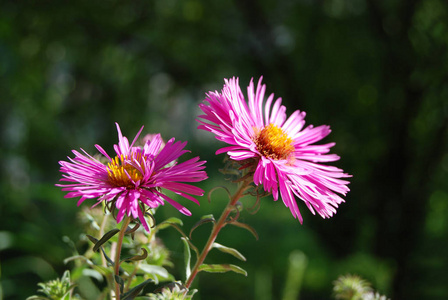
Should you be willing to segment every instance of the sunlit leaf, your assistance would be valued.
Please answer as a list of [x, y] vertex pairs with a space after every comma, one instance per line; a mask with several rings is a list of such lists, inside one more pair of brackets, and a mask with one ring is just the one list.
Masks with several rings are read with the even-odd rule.
[[158, 225], [156, 227], [158, 230], [163, 229], [173, 225], [178, 225], [183, 226], [183, 224], [182, 220], [179, 219], [174, 217], [172, 217], [162, 222]]
[[155, 265], [144, 264], [140, 264], [139, 269], [144, 272], [152, 276], [156, 284], [158, 284], [158, 279], [159, 277], [164, 280], [166, 280], [170, 278], [170, 274], [169, 273], [164, 267]]
[[108, 276], [112, 274], [113, 272], [114, 271], [110, 268], [105, 267], [100, 265], [92, 265], [91, 267], [100, 273], [107, 277]]
[[223, 273], [231, 271], [247, 276], [247, 272], [243, 269], [235, 265], [229, 264], [202, 264], [198, 269], [199, 271], [203, 271], [213, 273]]
[[191, 262], [191, 253], [189, 244], [187, 240], [188, 239], [181, 237], [183, 238], [181, 238], [184, 244], [184, 258], [186, 273], [186, 278], [189, 278], [191, 273], [190, 260]]
[[90, 269], [91, 268], [87, 268], [82, 271], [82, 275], [85, 276], [91, 277], [95, 279], [99, 282], [102, 282], [103, 280], [103, 274], [100, 272], [99, 271]]
[[217, 249], [221, 251], [222, 252], [230, 254], [239, 259], [243, 261], [246, 261], [246, 259], [238, 250], [224, 246], [218, 243], [213, 243], [212, 247]]
[[76, 255], [69, 257], [63, 260], [64, 264], [66, 264], [71, 261], [78, 259], [79, 259], [83, 260], [87, 262], [87, 264], [91, 265], [94, 263], [89, 260], [89, 259], [82, 255]]
[[145, 272], [145, 273], [154, 274], [158, 275], [164, 278], [168, 278], [169, 277], [169, 273], [168, 272], [165, 268], [161, 266], [145, 264], [141, 264], [139, 268], [141, 270]]

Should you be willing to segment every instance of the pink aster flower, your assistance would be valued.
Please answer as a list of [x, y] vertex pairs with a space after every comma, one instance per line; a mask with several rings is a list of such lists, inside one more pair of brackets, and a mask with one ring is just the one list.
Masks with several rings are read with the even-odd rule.
[[73, 150], [74, 158], [68, 157], [69, 161], [60, 161], [62, 176], [61, 181], [72, 182], [71, 184], [58, 184], [65, 191], [69, 191], [65, 198], [81, 197], [78, 202], [79, 206], [85, 199], [98, 198], [96, 205], [104, 201], [113, 201], [118, 212], [116, 218], [118, 224], [127, 215], [139, 220], [148, 232], [149, 228], [144, 216], [147, 209], [163, 205], [165, 201], [169, 203], [185, 215], [191, 215], [189, 210], [163, 193], [164, 189], [169, 190], [198, 204], [200, 203], [191, 195], [202, 196], [204, 190], [183, 182], [197, 182], [208, 178], [204, 170], [204, 161], [199, 161], [199, 156], [181, 163], [176, 163], [179, 157], [188, 151], [184, 149], [186, 142], [175, 142], [174, 137], [164, 145], [159, 133], [146, 141], [142, 148], [134, 145], [143, 128], [138, 132], [131, 145], [129, 145], [128, 139], [122, 135], [119, 125], [116, 123], [118, 134], [118, 145], [114, 145], [115, 156], [110, 157], [102, 147], [95, 145], [98, 151], [104, 156], [107, 163], [98, 160], [81, 149], [83, 153]]
[[311, 125], [304, 127], [305, 112], [296, 111], [287, 119], [285, 106], [281, 105], [281, 97], [274, 102], [274, 94], [270, 95], [264, 104], [266, 86], [261, 84], [261, 77], [255, 91], [252, 79], [247, 89], [248, 99], [248, 104], [239, 86], [238, 78], [226, 80], [222, 92], [209, 92], [200, 107], [204, 114], [199, 116], [200, 128], [215, 134], [217, 139], [231, 145], [218, 150], [215, 154], [227, 153], [232, 160], [242, 162], [253, 161], [253, 181], [256, 186], [262, 184], [265, 191], [272, 193], [274, 200], [278, 200], [279, 193], [285, 205], [290, 209], [293, 216], [303, 222], [295, 197], [301, 199], [313, 214], [316, 212], [324, 218], [331, 217], [336, 211], [336, 207], [344, 201], [338, 194], [344, 195], [350, 190], [347, 186], [349, 182], [340, 178], [351, 177], [340, 169], [322, 163], [330, 162], [338, 160], [339, 156], [327, 153], [335, 143], [330, 143], [319, 145], [314, 144], [327, 136], [330, 132], [329, 126], [324, 125], [316, 127]]

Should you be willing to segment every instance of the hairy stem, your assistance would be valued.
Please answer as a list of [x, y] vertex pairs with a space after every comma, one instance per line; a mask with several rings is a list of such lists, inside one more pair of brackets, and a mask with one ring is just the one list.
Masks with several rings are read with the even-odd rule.
[[235, 193], [231, 198], [229, 202], [218, 221], [214, 225], [210, 236], [195, 264], [192, 270], [190, 275], [187, 279], [185, 286], [188, 290], [199, 271], [199, 268], [203, 263], [218, 235], [220, 231], [226, 224], [227, 219], [230, 214], [235, 207], [235, 205], [237, 202], [243, 195], [245, 191], [248, 187], [252, 179], [245, 179], [240, 185], [238, 189]]

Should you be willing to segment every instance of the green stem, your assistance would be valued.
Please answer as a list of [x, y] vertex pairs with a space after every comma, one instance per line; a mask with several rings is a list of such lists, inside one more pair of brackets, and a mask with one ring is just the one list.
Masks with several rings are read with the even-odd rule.
[[[124, 221], [123, 222], [121, 229], [119, 233], [116, 249], [114, 265], [114, 274], [115, 276], [119, 276], [120, 261], [120, 257], [123, 241], [124, 236], [127, 228], [131, 220], [131, 218], [127, 216], [126, 216]], [[120, 288], [119, 284], [118, 284], [115, 279], [115, 294], [116, 300], [120, 300]]]
[[[107, 220], [109, 215], [107, 214], [105, 214], [101, 223], [98, 236], [102, 237], [104, 234], [104, 230], [107, 223]], [[101, 254], [102, 265], [105, 267], [107, 267], [107, 262], [104, 256], [102, 255]]]
[[245, 191], [248, 187], [252, 179], [247, 179], [242, 182], [239, 188], [231, 198], [229, 202], [218, 221], [214, 225], [210, 236], [203, 250], [197, 260], [185, 284], [185, 288], [189, 289], [192, 283], [199, 271], [199, 268], [203, 263], [218, 235], [221, 229], [226, 225], [227, 219], [230, 214], [234, 208], [237, 202], [243, 195]]

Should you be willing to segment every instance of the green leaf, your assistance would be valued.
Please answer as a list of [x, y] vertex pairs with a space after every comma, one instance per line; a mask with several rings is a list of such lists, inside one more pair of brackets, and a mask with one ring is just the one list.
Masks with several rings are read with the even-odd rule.
[[232, 221], [227, 224], [233, 225], [238, 227], [243, 228], [247, 230], [253, 234], [257, 241], [259, 239], [258, 234], [254, 228], [247, 224], [232, 220]]
[[239, 259], [243, 261], [246, 261], [246, 259], [238, 250], [224, 246], [218, 243], [213, 243], [212, 247], [217, 249], [221, 251], [222, 252], [230, 254]]
[[151, 279], [149, 279], [136, 286], [127, 292], [121, 295], [120, 298], [122, 300], [132, 300], [136, 297], [137, 297], [139, 293], [143, 290], [148, 283], [153, 282], [153, 280]]
[[143, 254], [139, 255], [131, 256], [133, 257], [123, 259], [123, 261], [134, 261], [143, 260], [147, 258], [148, 254], [147, 250], [145, 248], [141, 248], [142, 251], [143, 249]]
[[102, 252], [102, 253], [109, 264], [110, 266], [114, 266], [114, 262], [109, 258], [102, 247], [100, 247], [100, 249]]
[[112, 274], [113, 270], [100, 265], [92, 265], [91, 267], [95, 270], [97, 271], [106, 277]]
[[164, 267], [155, 265], [144, 264], [140, 264], [139, 269], [140, 270], [152, 276], [156, 285], [157, 284], [159, 283], [159, 278], [164, 279], [162, 280], [170, 279], [170, 275], [168, 271]]
[[230, 271], [241, 274], [245, 276], [247, 276], [247, 272], [243, 269], [235, 265], [229, 264], [202, 264], [198, 269], [199, 271], [203, 271], [213, 273], [224, 273]]
[[206, 215], [201, 216], [200, 220], [201, 219], [211, 219], [209, 218], [213, 219], [214, 219], [214, 218], [213, 214], [210, 214]]
[[119, 284], [120, 289], [120, 293], [123, 293], [124, 284], [124, 280], [119, 276], [118, 275], [114, 275], [115, 282]]
[[96, 243], [93, 249], [95, 252], [105, 243], [116, 234], [121, 230], [118, 229], [112, 229], [112, 230], [104, 234], [102, 238]]
[[183, 237], [181, 238], [184, 244], [184, 258], [186, 273], [186, 279], [188, 279], [190, 277], [191, 271], [190, 263], [191, 259], [191, 253], [189, 244], [186, 238]]
[[87, 276], [95, 279], [99, 282], [102, 282], [104, 278], [102, 272], [96, 271], [98, 270], [87, 268], [86, 268], [82, 270], [82, 274], [83, 276]]
[[206, 223], [212, 222], [215, 223], [215, 219], [213, 215], [211, 214], [209, 215], [208, 215], [201, 217], [201, 219], [194, 225], [190, 231], [189, 235], [190, 239], [193, 232], [196, 228]]
[[173, 217], [170, 218], [164, 221], [155, 227], [158, 229], [158, 230], [166, 228], [170, 226], [177, 225], [183, 226], [183, 222], [180, 219]]
[[71, 261], [78, 259], [80, 259], [86, 261], [88, 265], [93, 265], [93, 262], [91, 261], [86, 257], [82, 255], [76, 255], [69, 257], [65, 259], [64, 259], [63, 263], [66, 264]]
[[93, 243], [96, 244], [98, 241], [98, 239], [97, 239], [92, 236], [87, 234], [88, 235], [86, 235], [89, 240]]

